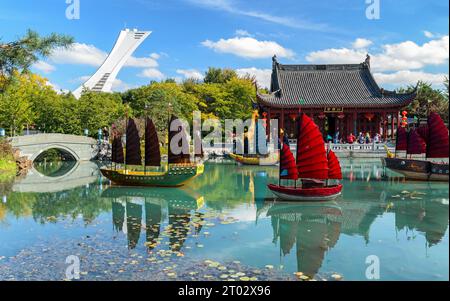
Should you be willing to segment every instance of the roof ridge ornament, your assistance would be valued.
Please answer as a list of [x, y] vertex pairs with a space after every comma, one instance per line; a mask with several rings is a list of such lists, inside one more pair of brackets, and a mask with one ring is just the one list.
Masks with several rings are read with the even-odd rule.
[[365, 58], [364, 64], [370, 69], [370, 60], [371, 58], [369, 54], [367, 52], [366, 56], [366, 60]]

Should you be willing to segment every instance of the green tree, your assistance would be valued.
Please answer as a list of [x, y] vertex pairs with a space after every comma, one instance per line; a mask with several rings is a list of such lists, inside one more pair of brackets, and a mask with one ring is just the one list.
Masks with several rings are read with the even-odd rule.
[[163, 138], [167, 129], [168, 118], [171, 113], [181, 118], [192, 120], [192, 112], [198, 109], [198, 99], [192, 94], [186, 92], [182, 86], [174, 82], [164, 82], [160, 83], [154, 82], [149, 85], [130, 90], [122, 94], [123, 100], [132, 108], [134, 117], [143, 117], [147, 114], [153, 120], [161, 138]]
[[9, 80], [10, 84], [7, 85], [5, 90], [0, 95], [0, 127], [6, 128], [7, 134], [12, 135], [20, 134], [26, 124], [31, 125], [34, 119], [33, 104], [33, 99], [38, 98], [47, 93], [52, 88], [46, 85], [46, 80], [36, 75], [28, 73], [20, 75], [16, 71]]
[[98, 129], [105, 127], [110, 127], [114, 122], [125, 114], [125, 108], [119, 93], [101, 93], [88, 91], [84, 91], [77, 103], [78, 107], [78, 116], [82, 129], [88, 129], [91, 137], [96, 137]]
[[[73, 38], [68, 36], [54, 33], [43, 37], [36, 32], [29, 29], [24, 36], [15, 41], [7, 43], [0, 43], [0, 77], [7, 78], [11, 77], [16, 70], [20, 72], [28, 71], [31, 65], [38, 61], [41, 58], [49, 56], [55, 47], [69, 47], [73, 42]], [[0, 86], [0, 90], [5, 89], [5, 86]]]
[[445, 77], [444, 82], [445, 90], [443, 92], [444, 96], [446, 101], [448, 102], [449, 98], [449, 81], [448, 77]]
[[69, 94], [54, 95], [40, 98], [33, 106], [36, 116], [34, 121], [36, 128], [44, 132], [51, 133], [57, 133], [81, 135], [82, 133], [82, 129], [79, 116], [79, 111], [80, 107], [78, 102], [73, 95], [69, 93]]
[[[426, 118], [430, 112], [434, 112], [439, 113], [444, 120], [448, 122], [449, 115], [448, 112], [448, 99], [446, 99], [444, 92], [438, 89], [434, 89], [431, 84], [421, 81], [419, 81], [417, 85], [417, 93], [416, 97], [410, 105], [408, 106], [407, 111], [412, 114], [420, 118]], [[415, 87], [414, 86], [410, 86], [405, 89], [399, 89], [399, 92], [408, 93], [414, 91]]]
[[219, 68], [209, 67], [208, 71], [205, 74], [204, 82], [207, 83], [214, 83], [221, 84], [225, 83], [233, 78], [234, 78], [238, 77], [235, 71], [231, 69], [223, 69]]

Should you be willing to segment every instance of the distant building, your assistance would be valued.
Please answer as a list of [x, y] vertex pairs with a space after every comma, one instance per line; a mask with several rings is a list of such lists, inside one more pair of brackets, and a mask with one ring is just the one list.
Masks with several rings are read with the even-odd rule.
[[151, 33], [150, 31], [138, 31], [137, 29], [131, 30], [128, 29], [121, 31], [114, 47], [107, 58], [93, 76], [73, 92], [75, 97], [79, 98], [84, 88], [97, 92], [111, 92], [112, 86], [119, 72], [128, 59], [139, 46]]
[[298, 127], [297, 115], [300, 110], [313, 118], [320, 128], [324, 136], [333, 136], [337, 131], [344, 140], [351, 133], [356, 135], [360, 132], [370, 132], [372, 136], [379, 132], [384, 139], [393, 139], [400, 119], [399, 112], [415, 98], [416, 92], [406, 94], [387, 91], [379, 87], [372, 75], [370, 69], [370, 56], [361, 64], [304, 65], [286, 65], [280, 64], [274, 55], [272, 69], [270, 94], [257, 94], [257, 101], [260, 113], [269, 118], [278, 120], [280, 128], [284, 129], [289, 138], [295, 138]]

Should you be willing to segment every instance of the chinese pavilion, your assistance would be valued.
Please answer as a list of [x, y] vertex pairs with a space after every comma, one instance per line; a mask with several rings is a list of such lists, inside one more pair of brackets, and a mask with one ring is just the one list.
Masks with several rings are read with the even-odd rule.
[[385, 140], [393, 139], [400, 120], [399, 112], [415, 98], [416, 92], [404, 94], [384, 90], [378, 86], [370, 70], [370, 55], [366, 58], [365, 62], [358, 64], [306, 65], [284, 65], [279, 63], [274, 55], [272, 69], [270, 93], [266, 94], [257, 93], [257, 104], [262, 118], [278, 119], [278, 124], [290, 138], [296, 137], [298, 112], [301, 111], [312, 117], [323, 133], [324, 137], [328, 135], [334, 137], [335, 133], [339, 132], [339, 137], [345, 139], [352, 132], [356, 137], [359, 132], [365, 133], [369, 132], [372, 137], [378, 132]]

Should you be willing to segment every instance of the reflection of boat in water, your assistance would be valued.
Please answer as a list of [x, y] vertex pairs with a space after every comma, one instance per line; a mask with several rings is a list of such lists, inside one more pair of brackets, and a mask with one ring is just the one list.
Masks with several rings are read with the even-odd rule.
[[254, 156], [249, 156], [241, 155], [230, 153], [229, 155], [232, 159], [241, 164], [246, 165], [256, 165], [267, 166], [276, 165], [278, 162], [278, 154], [273, 153], [266, 156], [260, 156], [262, 155]]
[[[275, 199], [258, 199], [257, 208], [257, 216], [261, 216], [264, 211], [271, 220], [275, 242], [279, 241], [282, 255], [290, 253], [295, 248], [297, 259], [298, 271], [312, 277], [320, 270], [327, 251], [331, 250], [337, 243], [341, 233], [350, 236], [362, 237], [366, 244], [370, 243], [372, 226], [382, 215], [393, 214], [397, 239], [411, 240], [418, 234], [425, 240], [427, 249], [442, 243], [448, 230], [449, 220], [448, 186], [443, 183], [404, 183], [374, 182], [370, 189], [354, 191], [358, 193], [349, 193], [355, 183], [350, 183], [343, 198], [333, 202], [312, 202], [298, 203], [280, 202]], [[405, 236], [397, 235], [404, 230]]]
[[[265, 137], [265, 132], [264, 128], [260, 126], [258, 119], [258, 112], [259, 111], [255, 110], [252, 115], [251, 124], [247, 132], [244, 134], [243, 153], [239, 154], [233, 153], [229, 153], [228, 156], [239, 164], [246, 165], [254, 165], [269, 166], [278, 164], [279, 157], [278, 152], [267, 153], [265, 154], [260, 153], [259, 137]], [[249, 152], [249, 141], [255, 141], [255, 153], [251, 154]]]
[[[297, 155], [295, 159], [287, 143], [283, 143], [280, 153], [280, 166], [279, 181], [278, 185], [273, 184], [269, 184], [268, 188], [278, 197], [285, 200], [298, 201], [319, 201], [332, 200], [341, 195], [342, 188], [342, 184], [330, 184], [329, 180], [342, 180], [342, 174], [339, 161], [334, 153], [330, 150], [326, 151], [322, 135], [318, 127], [313, 120], [303, 113], [300, 113], [299, 132], [297, 143]], [[289, 180], [294, 181], [295, 186], [281, 186], [281, 180]], [[302, 183], [301, 187], [297, 187], [297, 181], [300, 177]]]
[[407, 179], [427, 181], [449, 181], [449, 164], [442, 162], [432, 162], [427, 159], [441, 159], [449, 157], [449, 137], [448, 130], [440, 116], [435, 113], [431, 113], [429, 117], [427, 126], [422, 126], [417, 129], [412, 129], [407, 133], [403, 127], [398, 129], [396, 151], [406, 151], [406, 155], [417, 155], [426, 154], [426, 159], [422, 160], [393, 157], [382, 158], [383, 165], [396, 172], [403, 174]]
[[[161, 157], [158, 136], [154, 125], [151, 119], [146, 118], [145, 141], [145, 157], [144, 170], [128, 170], [127, 167], [132, 166], [141, 168], [142, 162], [140, 147], [140, 137], [135, 123], [133, 119], [128, 120], [127, 131], [126, 155], [124, 159], [122, 144], [120, 137], [117, 135], [113, 138], [112, 157], [112, 161], [116, 165], [101, 169], [102, 174], [116, 184], [132, 186], [150, 186], [173, 187], [181, 186], [187, 181], [203, 173], [205, 167], [200, 163], [191, 163], [189, 151], [186, 153], [174, 154], [170, 145], [169, 148], [168, 163], [165, 169], [161, 169]], [[171, 125], [179, 121], [177, 117], [172, 116], [169, 125], [169, 143], [180, 135], [182, 145], [188, 145], [187, 138], [184, 128], [180, 126], [177, 131], [171, 131]], [[147, 171], [146, 167], [158, 167], [158, 170], [153, 170]], [[117, 164], [125, 164], [124, 168], [117, 169]]]
[[273, 230], [273, 242], [280, 241], [280, 247], [283, 256], [289, 254], [293, 247], [296, 245], [297, 270], [310, 277], [316, 276], [322, 264], [326, 252], [335, 246], [339, 238], [341, 230], [341, 223], [335, 220], [342, 214], [340, 207], [334, 204], [326, 203], [321, 204], [314, 202], [312, 203], [293, 204], [291, 203], [275, 203], [267, 212], [267, 216], [270, 216]]
[[[173, 251], [180, 251], [188, 236], [191, 225], [190, 223], [192, 219], [199, 220], [203, 219], [203, 213], [195, 212], [203, 206], [203, 197], [195, 196], [186, 191], [179, 189], [173, 189], [169, 190], [161, 188], [139, 188], [111, 187], [102, 192], [102, 198], [112, 198], [113, 223], [116, 230], [126, 232], [128, 240], [128, 245], [130, 249], [136, 248], [141, 234], [143, 213], [145, 213], [145, 233], [146, 245], [149, 250], [153, 249], [157, 246], [161, 232], [161, 224], [163, 223], [164, 213], [167, 209], [168, 219], [168, 225], [166, 229], [169, 233], [169, 245]], [[198, 234], [201, 230], [201, 223], [194, 223], [194, 232]]]

